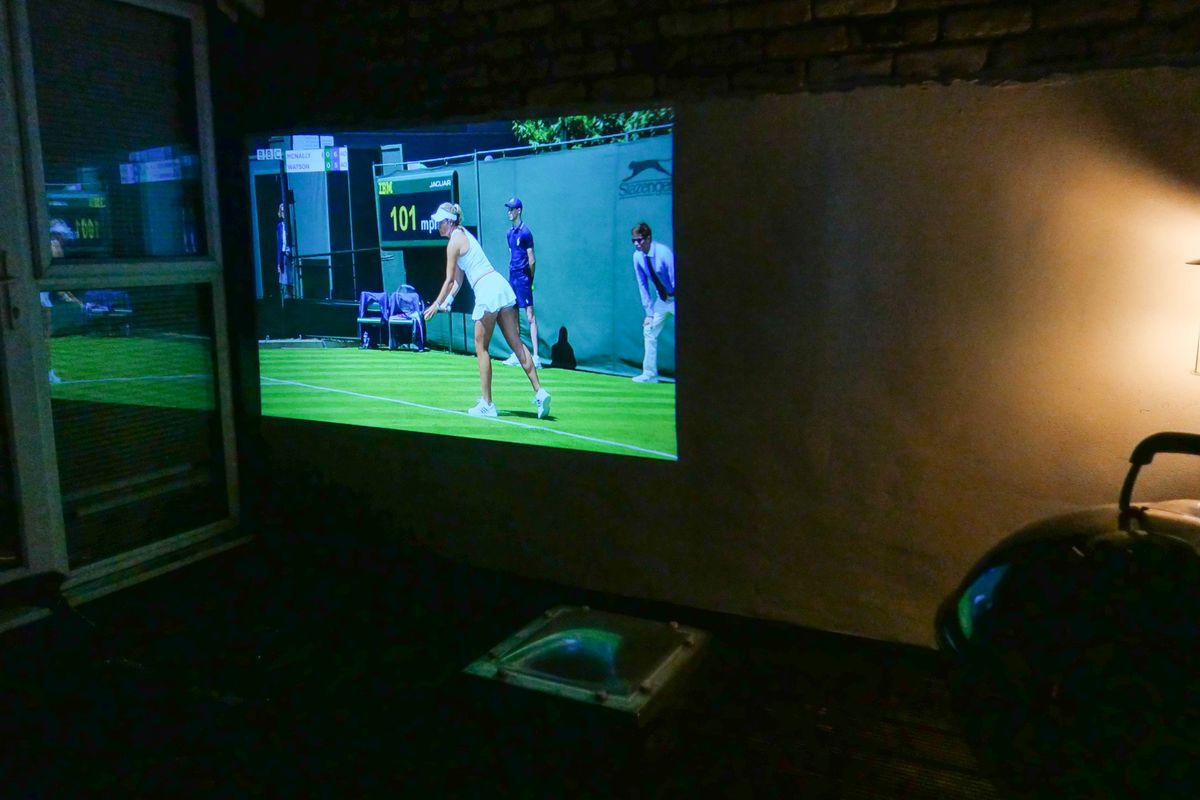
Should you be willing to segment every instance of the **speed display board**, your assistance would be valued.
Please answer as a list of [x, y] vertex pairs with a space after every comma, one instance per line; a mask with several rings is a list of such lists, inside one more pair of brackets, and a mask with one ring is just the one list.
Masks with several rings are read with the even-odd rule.
[[62, 252], [55, 252], [55, 257], [81, 258], [107, 257], [113, 255], [113, 243], [108, 198], [105, 193], [94, 191], [51, 191], [46, 193], [50, 222], [50, 235]]
[[442, 202], [458, 202], [458, 174], [456, 170], [437, 171], [422, 170], [376, 177], [377, 220], [382, 250], [424, 246], [445, 246], [430, 218]]

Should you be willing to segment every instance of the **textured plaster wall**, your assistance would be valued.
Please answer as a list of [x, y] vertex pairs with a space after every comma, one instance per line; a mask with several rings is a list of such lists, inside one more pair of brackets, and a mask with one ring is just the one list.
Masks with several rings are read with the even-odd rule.
[[[1129, 452], [1141, 436], [1164, 429], [1200, 430], [1200, 377], [1191, 374], [1200, 324], [1200, 268], [1184, 266], [1200, 249], [1200, 70], [1159, 69], [1101, 73], [1008, 86], [949, 85], [865, 88], [846, 93], [712, 100], [678, 107], [676, 239], [681, 300], [678, 324], [680, 463], [670, 464], [445, 439], [338, 430], [265, 419], [270, 458], [281, 464], [309, 461], [336, 479], [359, 460], [388, 455], [388, 474], [359, 470], [354, 481], [363, 491], [406, 513], [403, 525], [432, 548], [475, 563], [593, 588], [886, 639], [929, 644], [934, 608], [982, 553], [1018, 525], [1043, 515], [1115, 500]], [[1200, 464], [1172, 456], [1146, 472], [1146, 492], [1158, 496], [1200, 496]], [[411, 475], [399, 492], [395, 474]]]
[[[887, 638], [927, 642], [934, 605], [996, 539], [1026, 520], [1082, 505], [1114, 501], [1132, 444], [1159, 429], [1195, 430], [1200, 424], [1200, 378], [1191, 374], [1200, 315], [1200, 269], [1183, 265], [1200, 252], [1200, 149], [1195, 136], [1199, 75], [1159, 69], [992, 88], [961, 84], [716, 103], [686, 109], [680, 123], [680, 262], [706, 260], [690, 289], [711, 316], [732, 273], [752, 282], [736, 294], [745, 317], [739, 343], [710, 342], [705, 329], [689, 329], [705, 363], [726, 366], [688, 386], [720, 442], [710, 440], [713, 455], [743, 451], [754, 454], [733, 468], [753, 498], [742, 526], [772, 540], [768, 547], [729, 547], [743, 571], [760, 575], [741, 599], [756, 613]], [[1199, 465], [1165, 459], [1146, 485], [1149, 491], [1196, 496], [1200, 481], [1172, 483]], [[733, 151], [712, 144], [736, 141]]]

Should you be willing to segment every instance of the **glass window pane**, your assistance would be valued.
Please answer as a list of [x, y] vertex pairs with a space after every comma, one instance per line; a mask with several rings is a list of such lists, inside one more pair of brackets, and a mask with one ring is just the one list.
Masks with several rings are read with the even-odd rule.
[[216, 391], [212, 294], [209, 285], [55, 290], [42, 293], [42, 313], [50, 349], [52, 409], [70, 566], [76, 568], [228, 517], [223, 451]]
[[8, 411], [9, 407], [5, 389], [7, 382], [4, 354], [0, 348], [0, 570], [19, 566], [22, 560], [18, 531], [16, 501], [12, 467], [12, 453], [9, 440], [11, 423]]
[[55, 259], [176, 257], [206, 253], [190, 20], [107, 0], [37, 0], [28, 4], [51, 253]]

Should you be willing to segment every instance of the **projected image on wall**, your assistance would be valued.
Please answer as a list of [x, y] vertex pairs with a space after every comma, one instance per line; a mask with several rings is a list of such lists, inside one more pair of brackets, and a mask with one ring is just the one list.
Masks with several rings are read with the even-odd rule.
[[262, 411], [263, 415], [673, 460], [677, 458], [675, 415], [675, 269], [673, 218], [673, 114], [669, 108], [620, 113], [495, 122], [396, 132], [296, 133], [254, 140], [249, 151]]

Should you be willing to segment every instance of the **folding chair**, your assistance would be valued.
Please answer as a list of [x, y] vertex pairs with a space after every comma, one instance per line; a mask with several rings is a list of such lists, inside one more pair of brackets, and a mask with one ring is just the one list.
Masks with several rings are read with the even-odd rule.
[[390, 349], [397, 349], [394, 327], [398, 325], [410, 327], [410, 339], [407, 347], [420, 351], [425, 350], [425, 321], [423, 315], [425, 305], [416, 290], [410, 285], [405, 284], [392, 293], [389, 298], [387, 313], [388, 336]]
[[89, 331], [96, 329], [106, 332], [118, 331], [124, 335], [129, 335], [130, 329], [129, 320], [133, 313], [129, 291], [103, 289], [101, 290], [88, 290], [83, 293], [82, 308], [84, 327]]
[[[383, 323], [388, 302], [388, 295], [384, 292], [361, 292], [360, 297], [357, 320], [358, 330], [358, 337], [364, 348], [377, 344], [384, 332]], [[376, 332], [373, 338], [368, 331], [372, 326]]]

